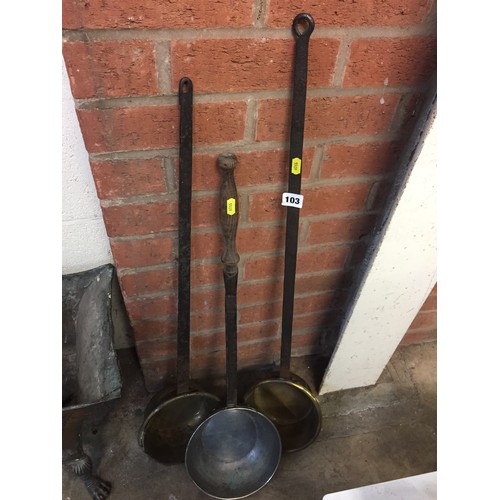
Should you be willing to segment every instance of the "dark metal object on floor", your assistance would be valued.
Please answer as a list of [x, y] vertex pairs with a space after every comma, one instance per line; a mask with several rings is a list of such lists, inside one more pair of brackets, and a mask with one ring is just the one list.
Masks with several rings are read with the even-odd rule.
[[237, 406], [237, 302], [236, 298], [239, 256], [235, 244], [239, 207], [233, 173], [237, 160], [233, 153], [219, 156], [218, 163], [223, 175], [220, 203], [221, 223], [224, 238], [223, 269], [225, 288], [227, 407], [217, 412], [200, 425], [191, 438], [187, 447], [185, 460], [188, 473], [192, 480], [204, 493], [219, 499], [233, 499], [242, 498], [252, 494], [264, 487], [273, 477], [279, 465], [281, 454], [281, 445], [278, 431], [269, 419], [254, 409]]
[[177, 385], [176, 389], [168, 388], [159, 392], [151, 399], [146, 408], [144, 420], [139, 433], [139, 443], [146, 453], [159, 462], [167, 464], [183, 462], [187, 444], [194, 430], [210, 415], [222, 406], [221, 400], [214, 395], [203, 391], [190, 385], [189, 359], [190, 355], [190, 270], [191, 248], [191, 209], [192, 187], [192, 119], [193, 85], [189, 78], [183, 77], [179, 82], [180, 126], [179, 179], [178, 298], [177, 361]]
[[94, 412], [108, 412], [111, 408], [111, 402], [121, 396], [122, 383], [113, 340], [114, 331], [111, 308], [113, 288], [114, 267], [109, 264], [85, 272], [63, 275], [62, 280], [62, 304], [63, 314], [62, 323], [63, 343], [62, 376], [63, 380], [62, 395], [62, 432], [63, 464], [83, 481], [91, 497], [95, 500], [104, 500], [111, 492], [111, 484], [94, 474], [91, 458], [84, 451], [82, 440], [82, 427], [87, 418]]
[[[285, 263], [282, 316], [282, 335], [281, 358], [279, 377], [260, 382], [245, 395], [244, 402], [266, 415], [277, 427], [281, 437], [283, 451], [290, 452], [300, 450], [310, 445], [320, 433], [322, 419], [320, 405], [310, 388], [301, 378], [290, 372], [295, 279], [298, 241], [299, 217], [299, 208], [288, 205], [286, 222]], [[308, 52], [309, 39], [314, 29], [314, 21], [311, 15], [302, 12], [294, 18], [292, 30], [296, 38], [296, 47], [294, 67], [294, 78], [290, 143], [288, 192], [300, 195], [307, 82]]]

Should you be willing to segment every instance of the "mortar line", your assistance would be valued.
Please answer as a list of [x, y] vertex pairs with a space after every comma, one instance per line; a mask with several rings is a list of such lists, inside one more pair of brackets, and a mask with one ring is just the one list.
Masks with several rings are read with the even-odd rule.
[[265, 21], [267, 13], [267, 4], [266, 0], [254, 0], [252, 13], [253, 23], [254, 27], [262, 29], [265, 29]]
[[[215, 154], [220, 153], [221, 149], [230, 149], [235, 152], [246, 153], [275, 150], [289, 150], [289, 140], [284, 141], [261, 141], [257, 142], [237, 141], [228, 143], [212, 144], [194, 146], [193, 150], [193, 154]], [[377, 134], [365, 135], [340, 135], [318, 138], [309, 138], [304, 140], [304, 147], [310, 147], [322, 145], [339, 144], [352, 144], [373, 143], [390, 142], [399, 139], [399, 131], [395, 130], [381, 132]], [[163, 149], [135, 150], [129, 150], [105, 152], [95, 152], [89, 154], [91, 161], [125, 160], [150, 159], [160, 156], [178, 156], [178, 147], [168, 147]]]
[[[82, 41], [86, 36], [89, 41], [124, 40], [179, 40], [194, 39], [198, 40], [213, 39], [252, 39], [258, 37], [264, 37], [272, 39], [287, 39], [292, 40], [292, 34], [289, 26], [276, 28], [256, 26], [252, 25], [247, 27], [195, 28], [144, 28], [132, 29], [126, 28], [110, 29], [63, 29], [63, 39], [69, 41]], [[313, 38], [360, 38], [403, 37], [423, 36], [435, 34], [435, 23], [427, 21], [422, 23], [403, 26], [378, 26], [374, 27], [362, 26], [341, 27], [337, 26], [316, 26]]]
[[167, 187], [168, 193], [176, 194], [178, 190], [177, 181], [177, 177], [176, 173], [175, 164], [171, 157], [164, 158], [165, 166], [165, 178], [167, 183]]
[[[210, 328], [193, 331], [191, 335], [194, 337], [199, 337], [212, 334], [224, 332], [224, 326], [220, 327]], [[280, 323], [281, 318], [277, 317], [256, 322], [244, 323], [245, 328], [246, 327], [260, 326], [263, 322], [265, 324]], [[241, 345], [251, 345], [275, 339], [280, 337], [279, 330], [275, 336], [245, 341], [241, 341]], [[172, 314], [164, 316], [139, 320], [134, 320], [131, 324], [151, 321], [167, 321], [172, 319], [175, 314]], [[137, 341], [141, 343], [148, 343], [158, 341], [164, 341], [170, 338], [175, 338], [175, 334], [154, 338]], [[318, 328], [314, 326], [307, 326], [296, 330], [299, 336], [308, 334], [315, 331]], [[308, 315], [319, 314], [323, 314], [331, 311], [331, 307], [327, 309], [323, 309], [306, 314]], [[302, 313], [301, 315], [297, 315], [297, 317], [306, 316]], [[224, 307], [222, 306], [219, 311], [223, 311]], [[201, 354], [201, 350], [196, 352]], [[278, 303], [278, 300], [274, 302]]]
[[323, 161], [324, 155], [324, 144], [319, 144], [316, 148], [314, 153], [309, 177], [307, 181], [308, 182], [311, 180], [319, 180], [320, 176], [321, 166]]
[[[170, 95], [142, 96], [133, 96], [109, 98], [99, 98], [75, 99], [75, 108], [80, 109], [108, 109], [129, 107], [168, 106], [178, 106], [178, 98], [176, 94]], [[400, 94], [405, 95], [420, 92], [425, 92], [429, 85], [425, 82], [423, 84], [400, 86], [354, 87], [317, 87], [308, 89], [308, 99], [331, 97], [378, 95], [382, 92], [389, 94]], [[269, 89], [262, 90], [254, 89], [232, 92], [196, 92], [196, 104], [226, 103], [249, 100], [249, 93], [253, 100], [282, 100], [289, 99], [291, 95], [291, 88]]]
[[155, 62], [158, 80], [159, 93], [164, 94], [172, 94], [174, 90], [171, 85], [171, 69], [170, 46], [170, 41], [162, 40], [158, 40], [155, 44]]
[[255, 140], [257, 123], [257, 101], [252, 97], [247, 100], [247, 110], [245, 126], [243, 140], [251, 143]]
[[[155, 265], [128, 268], [124, 267], [119, 268], [119, 277], [130, 276], [151, 272], [174, 270], [178, 267], [174, 261], [164, 263]], [[347, 249], [358, 243], [357, 239], [348, 241], [331, 242], [316, 244], [301, 244], [301, 252], [311, 252], [331, 249], [336, 248], [340, 249], [344, 247]], [[272, 257], [277, 258], [284, 255], [284, 248], [279, 249], [255, 251], [246, 253], [242, 253], [242, 263], [254, 257]], [[220, 256], [192, 260], [192, 266], [196, 267], [208, 264], [220, 264]], [[273, 276], [262, 278], [246, 278], [241, 280], [242, 283], [251, 285], [272, 282], [277, 279]], [[317, 276], [327, 273], [335, 274], [348, 268], [344, 266], [339, 268], [310, 272], [299, 273], [296, 275]], [[193, 291], [205, 291], [212, 288], [216, 289], [219, 285], [211, 283], [191, 286]], [[134, 297], [141, 296], [153, 296], [165, 294], [165, 291], [140, 294], [135, 294]]]
[[350, 46], [352, 40], [348, 39], [342, 39], [341, 42], [334, 71], [332, 86], [339, 88], [342, 88], [342, 85], [345, 73], [348, 63], [350, 55]]
[[[339, 212], [307, 216], [304, 220], [311, 222], [320, 222], [332, 219], [351, 219], [366, 216], [375, 216], [379, 214], [381, 210], [371, 210], [369, 211], [353, 211]], [[122, 236], [113, 236], [109, 238], [111, 242], [123, 242], [161, 238], [166, 238], [175, 239], [175, 231], [160, 231], [152, 234], [146, 234]], [[272, 228], [284, 228], [284, 221], [270, 220], [272, 221], [251, 221], [247, 222], [243, 221], [240, 225], [241, 229]], [[217, 233], [221, 229], [215, 227], [200, 227], [192, 228], [192, 235]], [[137, 267], [128, 268], [124, 267], [120, 269], [137, 269]], [[346, 242], [353, 242], [358, 240], [346, 240]]]
[[[392, 174], [379, 174], [377, 175], [370, 175], [324, 179], [312, 179], [307, 181], [307, 186], [304, 182], [304, 189], [313, 189], [319, 187], [324, 188], [354, 184], [362, 184], [378, 182], [388, 180]], [[177, 201], [176, 193], [157, 193], [101, 200], [101, 206], [105, 208], [116, 206], [124, 206], [142, 204], [148, 204]], [[283, 182], [273, 184], [268, 184], [261, 186], [257, 186], [239, 187], [238, 191], [240, 195], [247, 195], [266, 193], [275, 193], [283, 189]], [[209, 196], [215, 198], [218, 194], [218, 190], [197, 190], [192, 193], [193, 200], [203, 199]], [[253, 192], [258, 187], [258, 193]]]

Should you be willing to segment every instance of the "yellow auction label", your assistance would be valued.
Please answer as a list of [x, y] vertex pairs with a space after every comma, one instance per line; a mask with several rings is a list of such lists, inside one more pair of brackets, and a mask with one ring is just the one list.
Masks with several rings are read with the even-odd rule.
[[236, 200], [233, 198], [229, 198], [227, 201], [227, 214], [230, 215], [234, 215], [236, 212]]
[[291, 172], [292, 174], [299, 175], [301, 172], [301, 159], [299, 158], [294, 158], [292, 159]]

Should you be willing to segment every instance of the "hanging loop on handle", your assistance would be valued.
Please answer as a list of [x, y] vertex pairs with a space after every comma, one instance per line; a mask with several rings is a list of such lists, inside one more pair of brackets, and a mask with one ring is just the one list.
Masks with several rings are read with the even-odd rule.
[[313, 17], [307, 13], [299, 13], [294, 19], [292, 25], [293, 30], [297, 37], [310, 37], [314, 29], [315, 25]]
[[224, 242], [224, 251], [221, 259], [224, 265], [223, 272], [225, 288], [225, 315], [226, 337], [226, 366], [227, 388], [227, 406], [237, 406], [237, 307], [236, 292], [237, 288], [239, 255], [236, 249], [236, 236], [239, 214], [239, 207], [238, 196], [233, 173], [237, 163], [237, 157], [230, 152], [219, 156], [218, 165], [222, 175], [222, 182], [220, 190], [220, 219]]

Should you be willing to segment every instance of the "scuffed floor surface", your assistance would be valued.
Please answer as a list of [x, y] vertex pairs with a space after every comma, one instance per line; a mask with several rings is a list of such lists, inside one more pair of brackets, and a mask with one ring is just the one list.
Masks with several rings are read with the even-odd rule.
[[[250, 497], [256, 500], [321, 500], [325, 494], [429, 472], [437, 469], [436, 444], [436, 342], [399, 347], [375, 386], [338, 392], [320, 398], [324, 418], [322, 430], [317, 440], [308, 448], [300, 452], [283, 456], [278, 471], [268, 485]], [[94, 468], [101, 477], [113, 483], [110, 500], [199, 500], [210, 498], [198, 490], [188, 477], [183, 464], [167, 466], [157, 463], [144, 453], [138, 444], [137, 437], [146, 404], [152, 395], [145, 391], [138, 365], [130, 350], [119, 351], [124, 388], [122, 397], [115, 402], [105, 419], [97, 413], [84, 426], [83, 438], [85, 450], [94, 460]], [[63, 469], [62, 500], [86, 500], [90, 498], [82, 483]], [[292, 369], [307, 380], [312, 380], [314, 368], [310, 360], [293, 360]]]

